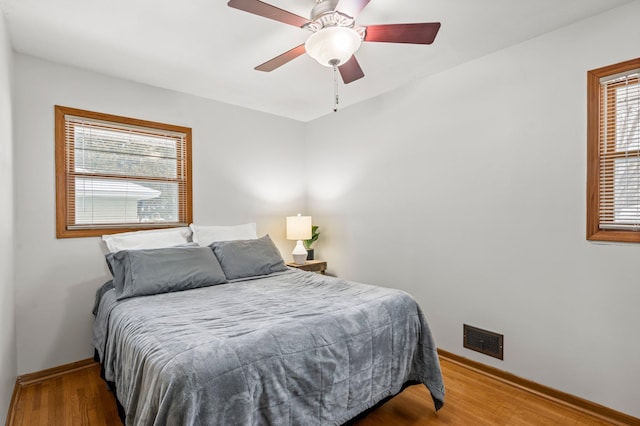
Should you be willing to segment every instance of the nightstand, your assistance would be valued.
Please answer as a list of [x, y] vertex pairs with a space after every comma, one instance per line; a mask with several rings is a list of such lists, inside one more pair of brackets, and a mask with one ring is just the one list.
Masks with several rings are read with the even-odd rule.
[[299, 265], [292, 262], [285, 264], [290, 267], [295, 268], [306, 271], [313, 272], [317, 272], [324, 275], [327, 267], [327, 262], [320, 260], [306, 260], [305, 264]]

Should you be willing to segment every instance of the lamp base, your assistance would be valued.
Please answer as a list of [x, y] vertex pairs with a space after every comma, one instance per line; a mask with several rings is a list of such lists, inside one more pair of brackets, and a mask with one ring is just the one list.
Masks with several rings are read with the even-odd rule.
[[294, 254], [293, 257], [293, 263], [297, 265], [304, 265], [306, 262], [307, 258], [307, 254]]
[[303, 240], [298, 240], [292, 254], [294, 260], [294, 264], [299, 265], [304, 265], [307, 257], [307, 252], [304, 247], [302, 241]]

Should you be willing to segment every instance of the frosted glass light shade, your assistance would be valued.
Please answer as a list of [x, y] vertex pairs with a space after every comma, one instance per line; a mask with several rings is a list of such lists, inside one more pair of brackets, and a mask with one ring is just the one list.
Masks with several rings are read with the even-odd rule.
[[347, 62], [360, 46], [362, 40], [360, 34], [352, 28], [346, 27], [335, 26], [331, 27], [326, 27], [312, 34], [305, 43], [306, 52], [320, 64], [329, 67], [341, 65]]
[[290, 240], [306, 240], [312, 237], [312, 216], [299, 216], [290, 216], [286, 218], [286, 238]]

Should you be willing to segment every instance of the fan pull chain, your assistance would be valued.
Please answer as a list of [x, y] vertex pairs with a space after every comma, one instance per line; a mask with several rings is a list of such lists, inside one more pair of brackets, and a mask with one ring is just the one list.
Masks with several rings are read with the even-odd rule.
[[338, 86], [338, 80], [337, 75], [338, 69], [334, 64], [333, 68], [334, 72], [334, 107], [333, 111], [337, 113], [339, 101]]

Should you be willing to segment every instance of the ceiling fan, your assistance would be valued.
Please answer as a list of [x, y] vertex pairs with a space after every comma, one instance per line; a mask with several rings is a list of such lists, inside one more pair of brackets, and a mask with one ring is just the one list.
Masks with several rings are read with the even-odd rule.
[[355, 22], [356, 18], [371, 0], [316, 0], [316, 5], [311, 9], [310, 20], [259, 0], [230, 0], [227, 6], [307, 30], [313, 32], [304, 43], [256, 67], [256, 70], [270, 72], [287, 63], [306, 52], [322, 65], [339, 69], [344, 84], [348, 84], [365, 76], [354, 54], [360, 46], [362, 41], [367, 42], [407, 43], [412, 44], [432, 44], [441, 25], [439, 22], [357, 26]]

